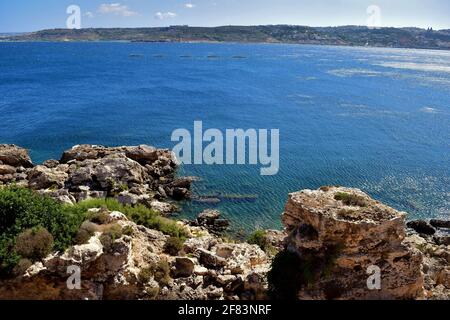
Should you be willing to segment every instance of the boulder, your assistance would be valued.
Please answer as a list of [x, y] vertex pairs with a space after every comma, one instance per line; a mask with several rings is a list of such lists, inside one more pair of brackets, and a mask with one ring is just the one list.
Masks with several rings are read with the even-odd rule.
[[158, 200], [152, 200], [150, 203], [150, 207], [154, 210], [159, 212], [160, 214], [164, 216], [168, 216], [173, 213], [179, 210], [178, 209], [175, 205], [169, 203], [157, 201]]
[[415, 221], [411, 221], [407, 223], [407, 227], [411, 228], [412, 229], [420, 234], [427, 235], [434, 235], [436, 232], [436, 230], [427, 222], [423, 220], [417, 220]]
[[60, 164], [59, 161], [53, 159], [49, 159], [49, 160], [44, 161], [42, 165], [48, 168], [55, 168]]
[[[288, 235], [285, 241], [287, 251], [296, 256], [295, 263], [297, 263], [302, 276], [295, 285], [298, 292], [297, 297], [301, 299], [414, 299], [423, 297], [423, 277], [421, 271], [422, 254], [404, 243], [405, 236], [404, 223], [405, 213], [399, 212], [372, 199], [360, 190], [337, 187], [328, 187], [317, 190], [305, 190], [290, 194], [282, 219]], [[370, 270], [380, 270], [381, 286], [376, 289], [368, 287], [367, 283]], [[274, 273], [283, 273], [283, 267], [278, 266]]]
[[224, 266], [225, 266], [227, 262], [225, 259], [218, 256], [212, 252], [204, 249], [203, 248], [199, 248], [198, 250], [197, 248], [197, 253], [200, 257], [199, 259], [200, 263], [206, 267], [215, 269], [219, 269]]
[[146, 179], [145, 173], [142, 167], [136, 162], [123, 155], [117, 154], [112, 154], [114, 155], [107, 156], [97, 161], [96, 165], [93, 171], [93, 175], [95, 176], [97, 181], [104, 190], [114, 188], [116, 184], [120, 184], [128, 186], [131, 183], [137, 183], [142, 184]]
[[63, 188], [68, 175], [64, 170], [65, 169], [59, 166], [51, 169], [42, 165], [38, 165], [28, 171], [29, 187], [35, 190], [45, 189], [50, 188]]
[[0, 165], [0, 175], [11, 175], [16, 173], [16, 168], [12, 166], [8, 165]]
[[28, 152], [26, 149], [19, 147], [15, 145], [0, 144], [0, 160], [2, 164], [9, 165], [15, 167], [22, 166], [26, 168], [29, 168], [33, 166], [31, 159], [28, 154]]
[[191, 276], [194, 272], [194, 271], [196, 264], [194, 260], [190, 258], [186, 257], [176, 257], [172, 273], [175, 279], [176, 278], [185, 278]]
[[436, 228], [445, 228], [450, 229], [450, 220], [430, 219], [430, 225]]
[[124, 191], [117, 195], [116, 198], [120, 204], [126, 205], [147, 204], [150, 202], [150, 196], [146, 194], [141, 195], [137, 195], [129, 192], [128, 191]]
[[228, 220], [220, 218], [221, 214], [220, 211], [208, 209], [200, 213], [197, 217], [196, 224], [204, 227], [210, 231], [214, 233], [220, 233], [224, 231], [228, 228], [230, 224]]
[[146, 164], [150, 164], [157, 160], [158, 158], [158, 150], [155, 148], [150, 146], [144, 145], [139, 145], [141, 146], [133, 147], [126, 147], [125, 149], [125, 153], [127, 157], [145, 166]]

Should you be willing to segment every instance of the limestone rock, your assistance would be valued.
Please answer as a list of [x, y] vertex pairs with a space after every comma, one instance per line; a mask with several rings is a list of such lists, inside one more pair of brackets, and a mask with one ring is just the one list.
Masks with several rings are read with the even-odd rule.
[[28, 168], [33, 166], [32, 162], [28, 154], [28, 151], [15, 145], [0, 144], [0, 160], [2, 164], [9, 165], [15, 167], [24, 166], [22, 167]]
[[[287, 250], [296, 254], [303, 265], [298, 268], [308, 268], [314, 279], [308, 283], [299, 283], [298, 297], [305, 299], [415, 299], [423, 296], [423, 277], [421, 271], [422, 256], [420, 252], [404, 244], [405, 235], [404, 226], [404, 213], [399, 212], [372, 199], [360, 190], [336, 187], [327, 187], [316, 191], [308, 190], [290, 194], [282, 219], [288, 233], [286, 244]], [[382, 281], [380, 290], [369, 290], [367, 285], [368, 273], [372, 265], [380, 269]]]
[[29, 187], [35, 190], [45, 189], [50, 188], [63, 188], [66, 180], [68, 176], [63, 167], [56, 167], [52, 169], [42, 165], [38, 165], [30, 170], [28, 174]]

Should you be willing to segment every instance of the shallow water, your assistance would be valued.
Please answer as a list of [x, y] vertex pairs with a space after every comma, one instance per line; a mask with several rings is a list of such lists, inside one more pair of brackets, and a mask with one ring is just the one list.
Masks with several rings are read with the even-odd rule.
[[[0, 143], [13, 143], [29, 148], [34, 162], [59, 157], [63, 150], [80, 143], [111, 145], [151, 144], [160, 147], [172, 147], [171, 134], [175, 128], [193, 129], [193, 120], [202, 120], [204, 128], [253, 128], [280, 129], [280, 172], [274, 176], [259, 176], [259, 166], [238, 165], [206, 166], [187, 165], [182, 168], [184, 174], [199, 176], [203, 179], [195, 184], [195, 194], [216, 196], [222, 201], [217, 204], [185, 203], [183, 216], [192, 216], [204, 208], [213, 207], [222, 210], [237, 228], [280, 227], [279, 217], [289, 192], [326, 185], [342, 185], [360, 188], [379, 200], [409, 213], [409, 217], [450, 217], [450, 52], [439, 51], [284, 45], [115, 43], [0, 43]], [[235, 195], [249, 196], [241, 199]]]

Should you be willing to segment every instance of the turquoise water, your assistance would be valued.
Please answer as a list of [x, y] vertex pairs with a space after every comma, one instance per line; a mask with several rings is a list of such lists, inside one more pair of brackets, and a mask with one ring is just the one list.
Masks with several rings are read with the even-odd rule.
[[[161, 147], [172, 147], [171, 134], [175, 128], [192, 129], [194, 120], [202, 120], [204, 128], [263, 128], [280, 130], [280, 172], [274, 176], [259, 176], [259, 166], [238, 165], [230, 166], [184, 165], [182, 173], [202, 177], [193, 190], [199, 195], [220, 195], [222, 201], [217, 204], [186, 203], [182, 216], [192, 216], [204, 208], [213, 207], [221, 209], [237, 228], [280, 227], [279, 216], [289, 193], [297, 190], [335, 184], [361, 188], [374, 197], [408, 213], [410, 218], [425, 217], [450, 217], [450, 52], [437, 51], [281, 45], [191, 44], [109, 43], [0, 43], [0, 143], [13, 143], [29, 148], [34, 161], [38, 163], [49, 158], [58, 158], [63, 151], [75, 144], [131, 145], [144, 143]], [[226, 198], [229, 194], [252, 195], [249, 199]]]

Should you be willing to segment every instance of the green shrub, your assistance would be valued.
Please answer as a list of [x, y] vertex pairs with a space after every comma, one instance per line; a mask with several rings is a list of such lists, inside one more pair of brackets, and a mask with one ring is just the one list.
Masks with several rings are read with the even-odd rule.
[[146, 268], [142, 268], [139, 273], [138, 276], [138, 281], [141, 283], [145, 284], [149, 282], [153, 276], [153, 269], [152, 267], [148, 267]]
[[175, 221], [160, 216], [159, 213], [143, 205], [138, 205], [132, 206], [120, 204], [116, 199], [108, 198], [106, 199], [92, 199], [81, 202], [75, 205], [76, 211], [81, 212], [85, 212], [92, 208], [106, 207], [109, 211], [117, 211], [121, 212], [138, 225], [142, 225], [148, 228], [158, 230], [164, 233], [164, 234], [176, 237], [183, 238], [187, 237], [187, 233], [185, 229], [177, 225]]
[[47, 256], [52, 251], [54, 244], [53, 236], [44, 228], [40, 227], [35, 227], [37, 228], [28, 229], [19, 234], [16, 238], [14, 250], [16, 253], [25, 258], [27, 258], [33, 261], [37, 261]]
[[185, 241], [177, 237], [170, 237], [165, 244], [164, 248], [164, 252], [173, 256], [174, 256], [178, 255], [181, 250], [183, 249], [184, 242]]
[[158, 263], [154, 264], [151, 266], [154, 279], [158, 282], [161, 287], [163, 287], [169, 285], [171, 279], [170, 276], [170, 266], [168, 262], [164, 260], [160, 260]]
[[129, 225], [127, 226], [125, 226], [122, 230], [122, 232], [124, 235], [131, 236], [135, 233], [134, 232], [133, 228]]
[[92, 213], [89, 213], [88, 216], [89, 221], [100, 225], [107, 224], [109, 221], [109, 213], [107, 208], [106, 210], [102, 208], [100, 211]]
[[158, 263], [152, 263], [149, 267], [141, 269], [138, 275], [138, 281], [144, 284], [148, 283], [152, 277], [162, 287], [167, 286], [170, 282], [171, 278], [170, 277], [170, 266], [168, 262], [164, 260], [160, 260]]
[[106, 251], [109, 251], [116, 240], [122, 237], [122, 229], [120, 225], [116, 224], [109, 226], [103, 233], [100, 237], [100, 241], [104, 247]]
[[270, 244], [267, 238], [266, 233], [264, 230], [257, 230], [251, 234], [248, 238], [247, 241], [249, 244], [253, 244], [257, 245], [264, 251], [268, 250]]
[[20, 259], [13, 269], [13, 274], [17, 276], [23, 275], [28, 268], [31, 267], [32, 263], [33, 262], [28, 259]]
[[40, 227], [45, 228], [53, 237], [55, 250], [63, 251], [73, 243], [73, 239], [77, 233], [80, 225], [86, 219], [83, 213], [72, 208], [61, 204], [47, 196], [40, 195], [31, 190], [14, 186], [0, 188], [0, 275], [3, 276], [9, 275], [14, 267], [20, 260], [20, 255], [14, 249], [16, 242], [16, 237], [25, 230]]
[[334, 198], [335, 200], [342, 201], [345, 205], [352, 206], [366, 207], [367, 203], [366, 199], [361, 196], [355, 194], [351, 194], [343, 192], [339, 192], [335, 194]]
[[93, 235], [94, 234], [85, 229], [80, 229], [75, 237], [75, 243], [78, 245], [80, 245], [88, 243], [91, 238]]

